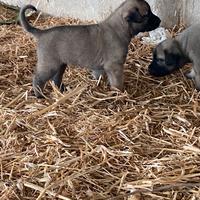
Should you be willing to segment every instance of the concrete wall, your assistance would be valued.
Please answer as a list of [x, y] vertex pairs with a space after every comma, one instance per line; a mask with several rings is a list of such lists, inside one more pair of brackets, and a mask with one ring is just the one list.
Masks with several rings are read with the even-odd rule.
[[20, 7], [26, 4], [30, 4], [35, 5], [38, 9], [55, 16], [65, 16], [74, 18], [78, 18], [84, 20], [92, 20], [99, 21], [103, 19], [109, 15], [113, 10], [121, 4], [124, 0], [0, 0], [1, 1], [6, 3], [9, 4], [20, 6]]
[[158, 14], [162, 21], [162, 24], [160, 25], [167, 27], [171, 27], [180, 22], [182, 14], [182, 8], [183, 8], [182, 4], [183, 0], [147, 0], [147, 1], [151, 6], [152, 10], [157, 14]]
[[[117, 7], [125, 0], [0, 0], [1, 1], [9, 4], [21, 6], [30, 3], [36, 6], [36, 7], [44, 12], [57, 16], [63, 16], [75, 18], [79, 18], [82, 20], [90, 20], [99, 21], [104, 19]], [[154, 12], [159, 15], [162, 20], [162, 25], [166, 27], [170, 27], [181, 22], [185, 23], [185, 24], [189, 25], [195, 22], [200, 22], [200, 0], [147, 0], [151, 6]]]
[[200, 0], [183, 0], [183, 21], [187, 24], [192, 24], [198, 22], [200, 23]]

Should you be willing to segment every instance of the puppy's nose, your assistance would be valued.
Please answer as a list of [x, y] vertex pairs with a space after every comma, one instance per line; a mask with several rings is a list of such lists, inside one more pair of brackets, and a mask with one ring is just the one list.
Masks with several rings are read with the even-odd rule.
[[156, 27], [158, 27], [160, 25], [161, 21], [159, 17], [153, 14], [151, 18], [150, 17], [150, 22]]
[[146, 26], [146, 31], [151, 31], [159, 27], [161, 21], [159, 17], [153, 14], [151, 14], [150, 19], [149, 17], [147, 28]]
[[158, 27], [160, 25], [161, 21], [161, 19], [159, 17], [155, 16], [155, 23]]
[[154, 61], [149, 65], [148, 70], [149, 74], [153, 76], [160, 77], [167, 75], [169, 75], [171, 73], [166, 67], [157, 65]]
[[148, 68], [148, 72], [150, 75], [154, 75], [155, 73], [154, 69], [153, 71], [153, 67], [152, 63], [151, 63]]

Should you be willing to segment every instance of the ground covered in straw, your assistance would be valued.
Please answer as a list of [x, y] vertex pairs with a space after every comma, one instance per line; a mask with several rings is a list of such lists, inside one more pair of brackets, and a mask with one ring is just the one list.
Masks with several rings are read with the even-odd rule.
[[[172, 75], [162, 78], [156, 79], [148, 75], [147, 67], [152, 58], [151, 53], [153, 47], [141, 43], [140, 37], [131, 41], [129, 53], [125, 67], [125, 93], [119, 93], [111, 91], [104, 80], [97, 82], [93, 80], [87, 70], [81, 70], [71, 66], [65, 74], [64, 82], [67, 87], [67, 93], [61, 94], [49, 83], [46, 88], [47, 100], [38, 100], [33, 96], [31, 87], [32, 75], [36, 61], [36, 44], [32, 37], [24, 32], [19, 25], [2, 25], [0, 29], [0, 159], [0, 198], [9, 200], [16, 199], [60, 199], [71, 200], [75, 199], [112, 200], [155, 200], [159, 199], [174, 200], [200, 200], [200, 120], [199, 93], [195, 90], [192, 82], [184, 78], [184, 71], [179, 71]], [[60, 24], [76, 24], [81, 22], [72, 20], [40, 17], [37, 21], [34, 15], [32, 22], [39, 27], [43, 28]], [[4, 8], [0, 19], [4, 19], [10, 15]], [[177, 29], [171, 31], [172, 34], [181, 30]]]

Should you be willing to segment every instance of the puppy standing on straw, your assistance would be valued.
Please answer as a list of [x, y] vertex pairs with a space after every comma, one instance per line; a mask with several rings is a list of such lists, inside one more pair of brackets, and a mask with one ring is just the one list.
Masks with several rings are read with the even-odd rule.
[[43, 97], [42, 91], [47, 81], [52, 79], [56, 86], [57, 86], [63, 91], [62, 77], [67, 65], [74, 64], [72, 65], [84, 66], [90, 69], [97, 80], [105, 72], [112, 88], [116, 88], [123, 91], [124, 80], [123, 77], [123, 65], [125, 61], [128, 50], [128, 46], [132, 37], [140, 32], [150, 31], [158, 27], [160, 23], [160, 19], [152, 13], [149, 4], [143, 0], [127, 0], [108, 17], [108, 18], [99, 24], [87, 25], [65, 26], [61, 26], [50, 28], [45, 30], [41, 30], [30, 25], [25, 16], [25, 11], [28, 9], [37, 10], [33, 5], [28, 5], [21, 9], [20, 14], [20, 21], [25, 30], [33, 34], [36, 38], [38, 42], [37, 55], [38, 59], [36, 72], [33, 78], [33, 88], [34, 92], [37, 97]]

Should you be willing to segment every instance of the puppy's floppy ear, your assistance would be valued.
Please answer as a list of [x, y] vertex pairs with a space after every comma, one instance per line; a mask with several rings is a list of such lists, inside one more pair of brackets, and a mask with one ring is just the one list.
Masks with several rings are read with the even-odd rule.
[[139, 9], [137, 8], [133, 8], [135, 9], [130, 10], [124, 14], [124, 17], [127, 22], [142, 23], [144, 19], [145, 16], [147, 16], [148, 12], [140, 13]]

